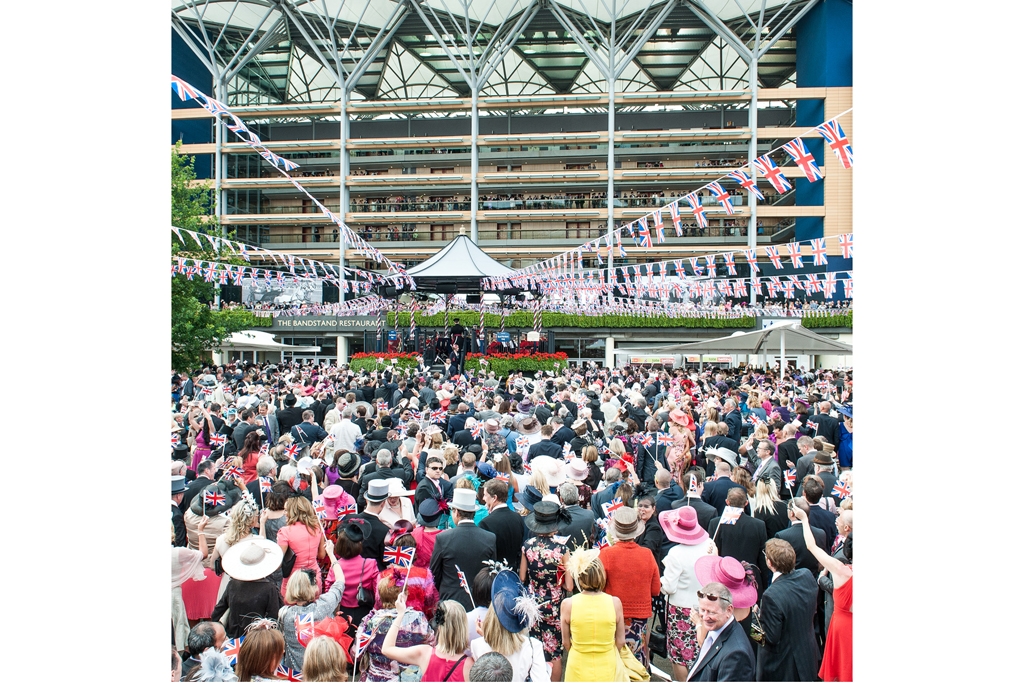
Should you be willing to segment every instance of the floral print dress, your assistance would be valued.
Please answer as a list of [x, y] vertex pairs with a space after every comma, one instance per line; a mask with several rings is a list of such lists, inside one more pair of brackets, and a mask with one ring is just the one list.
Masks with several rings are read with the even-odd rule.
[[560, 542], [552, 536], [535, 536], [525, 542], [523, 550], [527, 561], [527, 585], [539, 604], [540, 619], [535, 626], [536, 636], [543, 644], [546, 662], [561, 658], [563, 651], [560, 617], [560, 606], [565, 592], [560, 582], [559, 569], [562, 557], [569, 551], [564, 542]]

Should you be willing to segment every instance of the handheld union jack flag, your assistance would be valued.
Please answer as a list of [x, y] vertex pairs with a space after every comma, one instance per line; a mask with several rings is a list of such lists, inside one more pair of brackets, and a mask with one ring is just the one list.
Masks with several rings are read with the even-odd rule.
[[853, 240], [853, 234], [849, 233], [839, 235], [839, 244], [843, 258], [852, 258]]
[[812, 429], [816, 432], [818, 428], [818, 423], [808, 420], [806, 424], [807, 426], [808, 427]]
[[743, 508], [727, 506], [725, 506], [720, 520], [720, 524], [731, 525], [735, 525], [740, 517], [743, 513]]
[[210, 435], [210, 444], [213, 448], [217, 448], [221, 447], [225, 445], [227, 441], [227, 436], [220, 433]]
[[284, 449], [284, 454], [293, 459], [297, 458], [301, 450], [301, 446], [297, 443], [293, 443]]
[[721, 184], [717, 182], [710, 182], [707, 186], [717, 200], [725, 209], [728, 215], [734, 215], [735, 211], [729, 193], [725, 191]]
[[665, 241], [664, 227], [662, 214], [660, 207], [653, 212], [653, 222], [654, 232], [658, 243], [664, 243]]
[[273, 480], [272, 477], [259, 477], [260, 489], [261, 493], [268, 493], [272, 491]]
[[852, 495], [852, 494], [849, 482], [845, 481], [837, 480], [831, 493], [832, 496], [838, 496], [842, 499], [844, 499]]
[[611, 517], [616, 510], [622, 508], [624, 505], [621, 497], [616, 497], [610, 501], [602, 504], [602, 508], [605, 512], [606, 517]]
[[263, 443], [260, 448], [259, 453], [260, 456], [269, 454], [269, 443]]
[[313, 637], [314, 627], [314, 616], [313, 612], [308, 612], [306, 613], [295, 617], [294, 623], [296, 634], [300, 637], [304, 635], [308, 638]]
[[215, 489], [204, 491], [204, 505], [215, 507], [226, 502], [226, 496]]
[[688, 489], [688, 493], [696, 493], [698, 486], [698, 480], [696, 476], [691, 475], [689, 484]]
[[826, 265], [828, 261], [826, 253], [825, 238], [811, 239], [811, 252], [814, 259], [813, 263], [815, 266]]
[[367, 633], [361, 630], [357, 633], [356, 650], [356, 656], [359, 657], [365, 649], [372, 641], [375, 634], [373, 633]]
[[337, 512], [339, 519], [349, 514], [357, 514], [357, 506], [355, 502], [353, 502], [339, 507]]
[[176, 433], [173, 433], [171, 437], [171, 441], [172, 449], [180, 444], [180, 435]]
[[683, 234], [680, 215], [679, 213], [678, 202], [671, 202], [668, 206], [671, 218], [677, 237], [681, 237]]
[[473, 601], [471, 589], [470, 589], [465, 573], [461, 570], [457, 564], [455, 566], [460, 583], [460, 586], [466, 591], [475, 607], [475, 602]]
[[436, 409], [438, 410], [431, 411], [431, 415], [430, 419], [432, 423], [442, 423], [445, 421], [445, 417], [446, 411], [442, 408]]
[[794, 268], [802, 268], [803, 266], [801, 255], [801, 245], [797, 242], [791, 242], [786, 245], [788, 251]]
[[704, 209], [701, 204], [699, 197], [692, 193], [684, 197], [690, 206], [693, 213], [697, 220], [699, 227], [704, 228], [708, 228], [708, 221]]
[[377, 401], [376, 408], [378, 412], [388, 412], [388, 403], [385, 401]]
[[479, 422], [478, 422], [470, 429], [472, 438], [476, 439], [480, 437], [482, 431], [481, 426]]
[[228, 660], [229, 665], [233, 667], [237, 664], [237, 658], [244, 636], [240, 636], [239, 638], [226, 640], [222, 646], [221, 650]]
[[748, 414], [748, 421], [756, 427], [764, 423], [763, 422], [756, 414], [752, 412]]
[[316, 514], [317, 518], [321, 520], [326, 519], [327, 515], [325, 504], [323, 503], [322, 499], [317, 499], [314, 503], [314, 510]]
[[834, 119], [818, 126], [815, 130], [827, 141], [829, 146], [835, 154], [844, 169], [850, 169], [852, 166], [852, 147], [838, 121]]
[[792, 186], [774, 162], [767, 154], [755, 160], [753, 164], [757, 171], [767, 179], [778, 193], [782, 194], [792, 189]]
[[285, 667], [279, 664], [274, 675], [289, 681], [303, 681], [301, 671]]
[[568, 443], [563, 443], [563, 458], [568, 459], [571, 453], [571, 445]]
[[386, 545], [383, 554], [383, 559], [386, 564], [394, 564], [402, 568], [408, 568], [412, 566], [413, 558], [413, 548], [409, 547]]
[[823, 178], [822, 174], [816, 163], [814, 158], [808, 150], [801, 138], [796, 138], [785, 144], [783, 148], [793, 159], [801, 169], [809, 182], [814, 182]]
[[742, 170], [737, 170], [729, 173], [728, 176], [740, 184], [743, 188], [754, 195], [759, 200], [764, 201], [764, 196], [756, 186], [756, 182]]
[[650, 434], [646, 433], [639, 438], [639, 443], [645, 447], [650, 447], [654, 445], [654, 440]]
[[735, 266], [734, 255], [732, 252], [727, 252], [722, 255], [729, 275], [736, 275], [737, 273]]
[[765, 246], [766, 254], [774, 267], [778, 270], [782, 268], [781, 258], [778, 252], [778, 248], [774, 246]]
[[529, 438], [526, 436], [520, 436], [515, 439], [517, 453], [522, 454], [526, 453], [529, 447]]
[[602, 535], [599, 541], [596, 543], [595, 548], [600, 549], [598, 550], [605, 548], [610, 547], [610, 543], [606, 535]]
[[639, 226], [638, 233], [640, 238], [639, 242], [639, 246], [648, 248], [652, 247], [652, 243], [650, 231], [647, 224], [646, 217], [641, 217], [638, 221]]
[[784, 473], [785, 486], [792, 488], [796, 483], [796, 469], [787, 469]]

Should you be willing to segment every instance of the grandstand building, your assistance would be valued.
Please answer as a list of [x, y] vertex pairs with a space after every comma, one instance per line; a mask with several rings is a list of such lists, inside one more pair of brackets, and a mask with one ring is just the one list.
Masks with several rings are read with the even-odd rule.
[[[301, 165], [291, 174], [320, 201], [389, 258], [412, 268], [460, 234], [466, 234], [494, 259], [512, 268], [524, 267], [580, 245], [691, 192], [852, 107], [852, 0], [172, 0], [172, 73], [227, 105], [274, 153]], [[289, 180], [195, 104], [171, 96], [172, 139], [197, 158], [197, 172], [217, 184], [219, 221], [241, 242], [368, 270], [377, 264], [342, 248], [336, 228]], [[852, 233], [852, 170], [844, 169], [818, 135], [804, 138], [825, 179], [809, 184], [783, 152], [771, 154], [795, 187], [780, 194], [759, 178], [765, 201], [755, 203], [734, 181], [722, 181], [736, 209], [730, 216], [706, 190], [701, 200], [710, 223], [703, 228], [686, 214], [682, 236], [667, 228], [665, 242], [622, 255], [606, 246], [585, 255], [584, 267], [629, 265]], [[834, 239], [828, 241], [829, 270], [851, 270]], [[847, 136], [855, 138], [854, 112], [840, 119]]]

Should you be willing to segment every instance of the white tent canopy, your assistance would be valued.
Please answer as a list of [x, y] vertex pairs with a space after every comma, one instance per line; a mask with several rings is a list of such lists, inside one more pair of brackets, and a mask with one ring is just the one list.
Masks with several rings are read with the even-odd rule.
[[773, 354], [777, 352], [784, 354], [805, 354], [814, 355], [823, 354], [852, 355], [854, 349], [850, 345], [830, 339], [804, 328], [799, 322], [767, 327], [766, 329], [747, 332], [738, 332], [730, 336], [698, 342], [643, 348], [634, 348], [623, 350], [624, 353], [689, 353], [712, 352], [735, 354]]
[[275, 341], [270, 333], [250, 330], [231, 334], [220, 346], [217, 350], [224, 351], [244, 351], [248, 352], [263, 351], [276, 351], [296, 353], [317, 353], [321, 350], [319, 346], [300, 346], [288, 345]]
[[460, 235], [430, 258], [414, 267], [408, 269], [408, 274], [415, 278], [426, 277], [459, 278], [464, 277], [477, 278], [503, 276], [514, 271], [495, 260], [484, 252], [465, 235]]

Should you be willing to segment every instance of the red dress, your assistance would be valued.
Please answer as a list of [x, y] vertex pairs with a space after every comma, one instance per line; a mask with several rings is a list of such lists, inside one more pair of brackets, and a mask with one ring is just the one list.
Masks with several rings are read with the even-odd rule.
[[834, 608], [827, 635], [819, 676], [824, 681], [853, 681], [853, 633], [852, 626], [853, 576], [849, 580], [833, 592]]
[[[443, 659], [436, 655], [436, 651], [432, 651], [430, 660], [425, 671], [424, 671], [421, 679], [424, 683], [429, 682], [439, 682], [443, 681], [450, 670], [453, 671], [446, 681], [455, 682], [462, 682], [467, 681], [465, 667], [466, 659], [456, 662]], [[456, 667], [454, 671], [452, 667]]]

